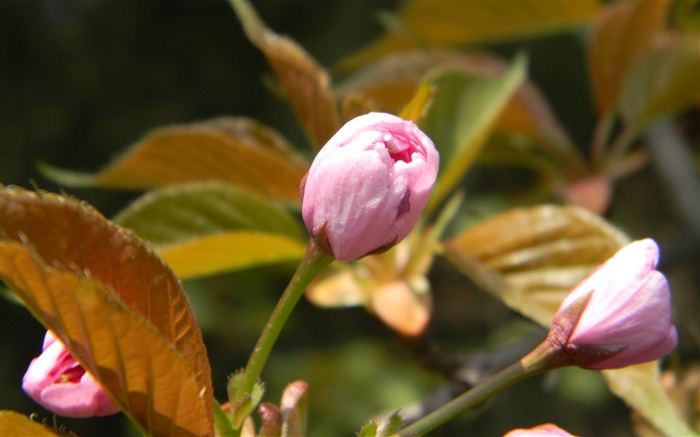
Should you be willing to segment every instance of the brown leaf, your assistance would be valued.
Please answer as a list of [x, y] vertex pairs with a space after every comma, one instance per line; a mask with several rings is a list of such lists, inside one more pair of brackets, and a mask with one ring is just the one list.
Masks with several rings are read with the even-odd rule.
[[90, 277], [87, 271], [48, 265], [24, 243], [3, 239], [0, 243], [0, 274], [35, 316], [57, 335], [70, 352], [96, 379], [123, 411], [134, 420], [145, 434], [164, 436], [213, 436], [212, 397], [211, 384], [201, 384], [193, 374], [190, 360], [182, 355], [146, 320], [115, 297], [110, 290]]
[[319, 149], [340, 127], [337, 104], [330, 90], [330, 80], [327, 71], [323, 68], [293, 40], [275, 33], [262, 22], [248, 2], [244, 0], [233, 0], [232, 3], [248, 37], [265, 55], [269, 63], [283, 87], [292, 106], [315, 147]]
[[2, 410], [0, 413], [0, 434], [3, 437], [24, 437], [28, 436], [39, 437], [50, 437], [63, 435], [55, 429], [30, 418], [23, 414], [10, 410]]
[[144, 189], [194, 181], [223, 181], [269, 198], [298, 202], [298, 184], [308, 168], [308, 164], [296, 155], [280, 135], [252, 120], [227, 117], [204, 122], [155, 129], [122, 156], [94, 176], [75, 175], [68, 171], [49, 168], [42, 169], [49, 178], [69, 186], [95, 186], [128, 189]]
[[186, 296], [179, 282], [170, 269], [134, 235], [110, 222], [89, 206], [74, 199], [47, 193], [35, 193], [19, 188], [2, 187], [0, 194], [0, 231], [3, 241], [18, 242], [32, 252], [37, 262], [53, 267], [70, 269], [74, 276], [78, 274], [108, 290], [114, 299], [141, 317], [170, 345], [181, 354], [200, 387], [204, 387], [207, 411], [212, 412], [212, 393], [210, 369], [202, 337]]
[[594, 93], [596, 108], [600, 115], [605, 114], [616, 104], [622, 80], [627, 70], [639, 56], [649, 50], [652, 46], [655, 35], [662, 26], [671, 0], [638, 1], [634, 0], [623, 0], [609, 4], [598, 15], [594, 21], [588, 53], [588, 66]]

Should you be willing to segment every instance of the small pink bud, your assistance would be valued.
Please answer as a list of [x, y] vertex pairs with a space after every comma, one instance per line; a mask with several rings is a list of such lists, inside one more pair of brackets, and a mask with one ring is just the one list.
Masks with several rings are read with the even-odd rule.
[[302, 215], [307, 228], [319, 248], [343, 262], [388, 249], [403, 239], [415, 225], [430, 196], [439, 168], [439, 155], [431, 140], [411, 122], [386, 113], [369, 113], [349, 121], [330, 139], [317, 155], [300, 187], [302, 198]]
[[603, 214], [609, 207], [613, 192], [612, 183], [609, 177], [601, 176], [595, 176], [576, 181], [565, 189], [562, 194], [565, 201], [569, 204], [579, 206], [587, 209], [598, 215]]
[[47, 409], [61, 416], [79, 418], [110, 415], [119, 412], [119, 409], [89, 373], [74, 359], [63, 345], [51, 331], [47, 331], [43, 345], [43, 351], [40, 356], [32, 360], [24, 376], [22, 388], [30, 397]]
[[576, 437], [555, 425], [550, 423], [546, 423], [532, 428], [526, 429], [521, 428], [512, 430], [502, 437]]
[[576, 286], [565, 298], [554, 318], [548, 340], [552, 343], [560, 346], [569, 363], [588, 369], [614, 369], [660, 359], [672, 351], [677, 343], [677, 332], [671, 321], [670, 291], [666, 278], [655, 269], [658, 259], [658, 247], [652, 239], [645, 239], [628, 244]]

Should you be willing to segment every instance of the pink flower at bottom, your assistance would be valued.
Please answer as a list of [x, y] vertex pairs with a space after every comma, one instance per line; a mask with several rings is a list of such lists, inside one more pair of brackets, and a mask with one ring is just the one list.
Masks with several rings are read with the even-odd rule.
[[520, 428], [512, 430], [502, 437], [575, 437], [575, 436], [553, 424], [549, 423], [526, 429]]
[[576, 286], [565, 298], [554, 318], [549, 337], [551, 343], [559, 345], [570, 363], [587, 369], [615, 369], [660, 359], [672, 351], [677, 343], [677, 331], [671, 320], [671, 297], [668, 283], [664, 275], [655, 269], [659, 256], [657, 244], [649, 238], [628, 244]]
[[81, 418], [95, 416], [104, 416], [118, 413], [119, 409], [90, 374], [75, 360], [64, 346], [51, 331], [47, 331], [43, 345], [43, 350], [40, 356], [32, 360], [23, 379], [22, 388], [31, 398], [47, 409], [59, 415], [66, 417]]

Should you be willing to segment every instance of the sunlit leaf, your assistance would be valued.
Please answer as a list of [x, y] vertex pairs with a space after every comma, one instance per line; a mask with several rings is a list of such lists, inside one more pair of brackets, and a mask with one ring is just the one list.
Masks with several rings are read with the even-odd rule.
[[548, 33], [582, 24], [589, 20], [598, 9], [598, 0], [556, 1], [528, 0], [490, 0], [486, 8], [482, 2], [471, 1], [413, 0], [405, 3], [396, 16], [385, 14], [385, 21], [390, 25], [387, 33], [368, 47], [342, 61], [339, 68], [343, 70], [352, 69], [380, 58], [391, 52], [423, 46], [432, 47], [443, 47], [460, 44], [474, 44]]
[[516, 310], [544, 325], [549, 325], [558, 306], [571, 288], [626, 243], [628, 238], [596, 215], [581, 208], [552, 206], [547, 205], [531, 208], [519, 208], [491, 217], [444, 243], [446, 255], [461, 271]]
[[692, 106], [700, 106], [700, 38], [691, 38], [676, 45], [668, 46], [656, 49], [644, 55], [630, 68], [622, 86], [620, 101], [622, 114], [627, 122], [642, 127], [657, 118], [677, 112]]
[[441, 169], [440, 176], [433, 192], [428, 208], [437, 204], [445, 198], [461, 178], [477, 156], [501, 112], [524, 79], [526, 62], [523, 56], [518, 56], [504, 75], [475, 75], [449, 70], [438, 74], [428, 81], [437, 88], [433, 97], [431, 105], [421, 124], [422, 128], [434, 142], [441, 155]]
[[302, 234], [297, 221], [282, 208], [267, 200], [228, 184], [215, 182], [200, 182], [202, 183], [180, 184], [148, 192], [113, 218], [115, 222], [130, 229], [142, 238], [159, 245], [181, 242], [213, 234], [239, 230], [247, 230], [286, 236], [292, 239], [299, 239]]
[[656, 429], [660, 430], [667, 436], [698, 436], [698, 432], [690, 428], [679, 415], [671, 402], [661, 383], [658, 360], [657, 361], [620, 369], [603, 371], [603, 375], [613, 393], [624, 399], [627, 404], [651, 422]]
[[95, 175], [82, 175], [44, 165], [42, 172], [55, 181], [71, 186], [94, 186], [127, 189], [145, 189], [186, 182], [215, 180], [227, 182], [267, 197], [298, 203], [298, 184], [309, 166], [295, 154], [280, 135], [252, 120], [236, 118], [222, 118], [205, 122], [156, 129], [136, 144], [124, 155]]
[[63, 342], [74, 357], [93, 375], [125, 413], [134, 419], [142, 430], [150, 435], [187, 436], [205, 436], [213, 434], [211, 403], [211, 385], [201, 385], [193, 373], [190, 361], [179, 352], [141, 315], [124, 304], [106, 286], [97, 282], [82, 270], [51, 266], [34, 254], [30, 248], [16, 241], [2, 240], [0, 244], [0, 273], [34, 315]]
[[330, 80], [327, 72], [292, 39], [273, 33], [257, 15], [255, 11], [246, 0], [229, 0], [242, 23], [249, 39], [263, 52], [283, 87], [296, 114], [316, 148], [320, 148], [340, 127], [337, 104], [330, 90]]
[[628, 69], [640, 56], [651, 48], [656, 33], [663, 25], [670, 0], [641, 1], [623, 0], [608, 4], [596, 18], [593, 25], [588, 54], [588, 66], [598, 114], [604, 114], [616, 104], [622, 80]]
[[0, 410], [0, 434], [3, 437], [25, 437], [29, 436], [36, 437], [51, 437], [63, 435], [67, 435], [67, 433], [61, 433], [54, 428], [32, 419], [23, 414], [10, 410]]
[[432, 316], [432, 297], [430, 291], [430, 284], [426, 277], [434, 259], [433, 247], [435, 242], [432, 232], [412, 232], [407, 238], [386, 252], [365, 257], [352, 264], [336, 264], [325, 273], [313, 281], [306, 291], [306, 296], [313, 304], [323, 307], [344, 307], [362, 305], [366, 306], [369, 312], [375, 315], [388, 326], [404, 336], [417, 336], [424, 332]]
[[[445, 243], [446, 255], [461, 271], [512, 308], [545, 326], [550, 326], [552, 318], [568, 291], [600, 264], [605, 261], [629, 241], [627, 237], [598, 216], [584, 209], [568, 206], [545, 206], [515, 209], [489, 218]], [[692, 435], [674, 410], [667, 395], [663, 392], [658, 379], [658, 361], [625, 369], [603, 372], [612, 391], [668, 435]]]
[[424, 332], [432, 314], [432, 297], [428, 289], [416, 289], [408, 280], [397, 280], [380, 285], [369, 292], [369, 307], [386, 325], [405, 336], [417, 336]]
[[[119, 360], [110, 354], [123, 346], [142, 351], [149, 350], [145, 346], [123, 345], [108, 341], [114, 333], [102, 331], [103, 337], [85, 337], [79, 324], [82, 319], [93, 316], [88, 311], [106, 311], [107, 306], [118, 308], [120, 329], [127, 329], [131, 320], [138, 326], [142, 325], [153, 332], [153, 347], [179, 357], [197, 389], [196, 398], [180, 399], [180, 403], [200, 403], [203, 416], [197, 419], [207, 427], [211, 426], [212, 396], [210, 369], [201, 334], [181, 285], [170, 269], [135, 236], [108, 221], [92, 208], [71, 198], [45, 193], [34, 193], [23, 189], [3, 187], [1, 193], [0, 234], [8, 254], [3, 256], [3, 276], [28, 307], [65, 342], [71, 353], [77, 352], [71, 344], [86, 345], [85, 341], [100, 338], [108, 355], [104, 358], [111, 366], [120, 366]], [[84, 288], [92, 306], [81, 309], [80, 318], [72, 319], [50, 307], [45, 307], [42, 299], [60, 298], [67, 302], [75, 299], [67, 285]], [[100, 371], [113, 378], [115, 373], [123, 372], [122, 368], [101, 366]], [[76, 355], [86, 366], [92, 350], [87, 347]], [[138, 384], [152, 384], [150, 372], [139, 377]], [[45, 289], [41, 278], [56, 282], [56, 288]], [[133, 414], [142, 418], [146, 411], [134, 410]], [[122, 382], [111, 388], [126, 390]], [[149, 385], [138, 385], [139, 390], [146, 390]], [[147, 404], [139, 403], [135, 407], [146, 408]], [[132, 404], [122, 403], [127, 410]], [[66, 329], [71, 330], [70, 341]], [[32, 269], [31, 274], [22, 270]], [[95, 368], [93, 363], [86, 368]], [[180, 420], [169, 416], [169, 420]], [[174, 401], [164, 398], [163, 402]], [[138, 396], [148, 395], [147, 391]]]
[[323, 307], [346, 307], [364, 305], [368, 303], [368, 292], [360, 286], [354, 274], [350, 269], [343, 266], [337, 271], [323, 275], [315, 280], [306, 290], [306, 297], [314, 304]]
[[301, 259], [307, 246], [298, 240], [282, 235], [244, 231], [232, 231], [212, 235], [164, 246], [158, 249], [158, 253], [168, 264], [179, 278], [188, 278], [205, 276], [248, 267], [285, 261], [293, 261]]

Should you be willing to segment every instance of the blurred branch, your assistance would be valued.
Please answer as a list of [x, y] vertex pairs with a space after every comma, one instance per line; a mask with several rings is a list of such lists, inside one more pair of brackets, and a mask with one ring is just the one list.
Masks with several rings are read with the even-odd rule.
[[[543, 328], [521, 340], [496, 349], [482, 350], [467, 353], [446, 351], [431, 338], [417, 339], [409, 344], [419, 364], [429, 370], [437, 372], [446, 377], [447, 381], [419, 402], [412, 403], [401, 408], [404, 427], [428, 414], [457, 397], [482, 381], [523, 357], [541, 342], [546, 333]], [[384, 415], [377, 419], [382, 421]]]

